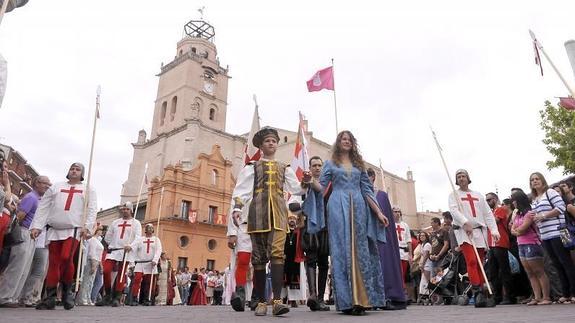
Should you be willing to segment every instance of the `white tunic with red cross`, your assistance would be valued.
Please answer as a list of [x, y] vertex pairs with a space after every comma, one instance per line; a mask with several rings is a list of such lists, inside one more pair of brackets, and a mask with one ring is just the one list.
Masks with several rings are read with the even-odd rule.
[[152, 264], [152, 262], [156, 264], [159, 262], [160, 256], [162, 252], [162, 247], [161, 242], [159, 238], [155, 236], [148, 237], [144, 236], [141, 236], [134, 241], [131, 245], [132, 250], [133, 251], [129, 252], [134, 254], [136, 263], [135, 267], [134, 272], [140, 272], [146, 274], [157, 274], [157, 266]]
[[[106, 259], [110, 259], [118, 261], [122, 261], [124, 252], [123, 248], [129, 245], [136, 239], [141, 236], [142, 230], [140, 221], [133, 218], [125, 220], [121, 218], [114, 220], [110, 226], [109, 226], [105, 236], [105, 240], [108, 244], [108, 249], [115, 249], [122, 248], [121, 250], [113, 250], [106, 255]], [[130, 252], [126, 254], [128, 262], [132, 261], [134, 253]]]
[[[47, 245], [50, 241], [64, 240], [74, 236], [74, 228], [78, 228], [76, 238], [79, 238], [79, 234], [82, 227], [84, 204], [86, 193], [85, 185], [81, 183], [72, 185], [67, 182], [60, 182], [52, 185], [41, 198], [32, 223], [29, 229], [39, 229], [45, 232], [47, 224], [51, 227], [47, 230], [46, 241]], [[97, 203], [95, 190], [91, 189], [89, 195], [89, 199], [87, 204], [86, 227], [92, 233], [94, 228], [97, 210]]]
[[457, 201], [454, 197], [453, 193], [449, 195], [449, 206], [453, 219], [453, 225], [460, 227], [454, 230], [458, 245], [462, 245], [464, 242], [471, 244], [471, 240], [464, 230], [463, 225], [468, 221], [473, 228], [473, 240], [477, 248], [487, 248], [487, 228], [493, 232], [498, 232], [496, 222], [491, 210], [484, 197], [481, 193], [473, 191], [464, 191], [457, 189]]
[[401, 261], [402, 260], [409, 260], [410, 256], [408, 248], [408, 244], [411, 244], [411, 240], [410, 229], [407, 223], [402, 221], [396, 222], [396, 229], [398, 241], [399, 251]]

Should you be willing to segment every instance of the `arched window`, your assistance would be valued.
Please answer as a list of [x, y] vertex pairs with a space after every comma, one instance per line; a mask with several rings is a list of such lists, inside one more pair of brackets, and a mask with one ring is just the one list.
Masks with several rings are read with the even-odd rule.
[[193, 53], [196, 53], [196, 48], [194, 47], [192, 47], [191, 50]]
[[164, 125], [164, 121], [166, 116], [167, 110], [167, 102], [164, 101], [162, 104], [160, 118], [160, 126]]
[[211, 175], [212, 176], [211, 179], [212, 185], [217, 185], [217, 181], [218, 173], [216, 169], [213, 169]]
[[183, 50], [180, 50], [179, 52], [179, 56], [181, 56], [183, 54]]
[[215, 108], [210, 108], [209, 115], [209, 119], [213, 121], [215, 121]]
[[284, 136], [284, 143], [287, 143], [288, 139], [288, 137], [286, 136]]
[[170, 115], [170, 121], [174, 121], [176, 112], [177, 104], [177, 96], [174, 96], [172, 100]]

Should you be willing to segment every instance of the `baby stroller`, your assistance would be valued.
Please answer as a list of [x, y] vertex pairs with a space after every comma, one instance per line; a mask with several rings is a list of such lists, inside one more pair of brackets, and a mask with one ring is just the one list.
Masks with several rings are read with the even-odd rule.
[[453, 303], [453, 298], [458, 295], [459, 283], [459, 273], [458, 269], [459, 265], [459, 257], [450, 252], [446, 256], [442, 261], [439, 272], [432, 278], [428, 284], [429, 296], [428, 301], [429, 305], [447, 305]]

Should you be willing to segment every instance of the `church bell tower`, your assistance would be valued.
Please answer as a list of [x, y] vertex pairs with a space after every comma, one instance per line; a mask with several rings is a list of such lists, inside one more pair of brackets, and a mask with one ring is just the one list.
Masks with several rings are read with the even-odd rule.
[[205, 126], [221, 131], [225, 131], [228, 83], [228, 69], [220, 66], [216, 47], [214, 43], [215, 33], [213, 26], [203, 20], [191, 20], [184, 27], [184, 38], [177, 43], [176, 54], [171, 62], [162, 66], [160, 71], [157, 98], [155, 102], [151, 140], [164, 133], [168, 133], [185, 125], [188, 120], [198, 120]]

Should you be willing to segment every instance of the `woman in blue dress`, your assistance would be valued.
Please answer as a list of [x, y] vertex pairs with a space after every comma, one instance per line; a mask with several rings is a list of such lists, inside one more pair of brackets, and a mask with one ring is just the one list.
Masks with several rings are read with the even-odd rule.
[[378, 206], [375, 198], [373, 186], [369, 180], [363, 160], [358, 150], [356, 139], [350, 131], [342, 131], [338, 135], [332, 150], [332, 158], [325, 163], [318, 183], [313, 181], [309, 176], [305, 176], [304, 181], [309, 180], [315, 190], [324, 190], [330, 182], [332, 191], [327, 202], [327, 220], [336, 309], [346, 314], [357, 315], [364, 315], [366, 308], [383, 307], [385, 299], [383, 277], [378, 250], [378, 241], [385, 242], [384, 228], [389, 222]]

